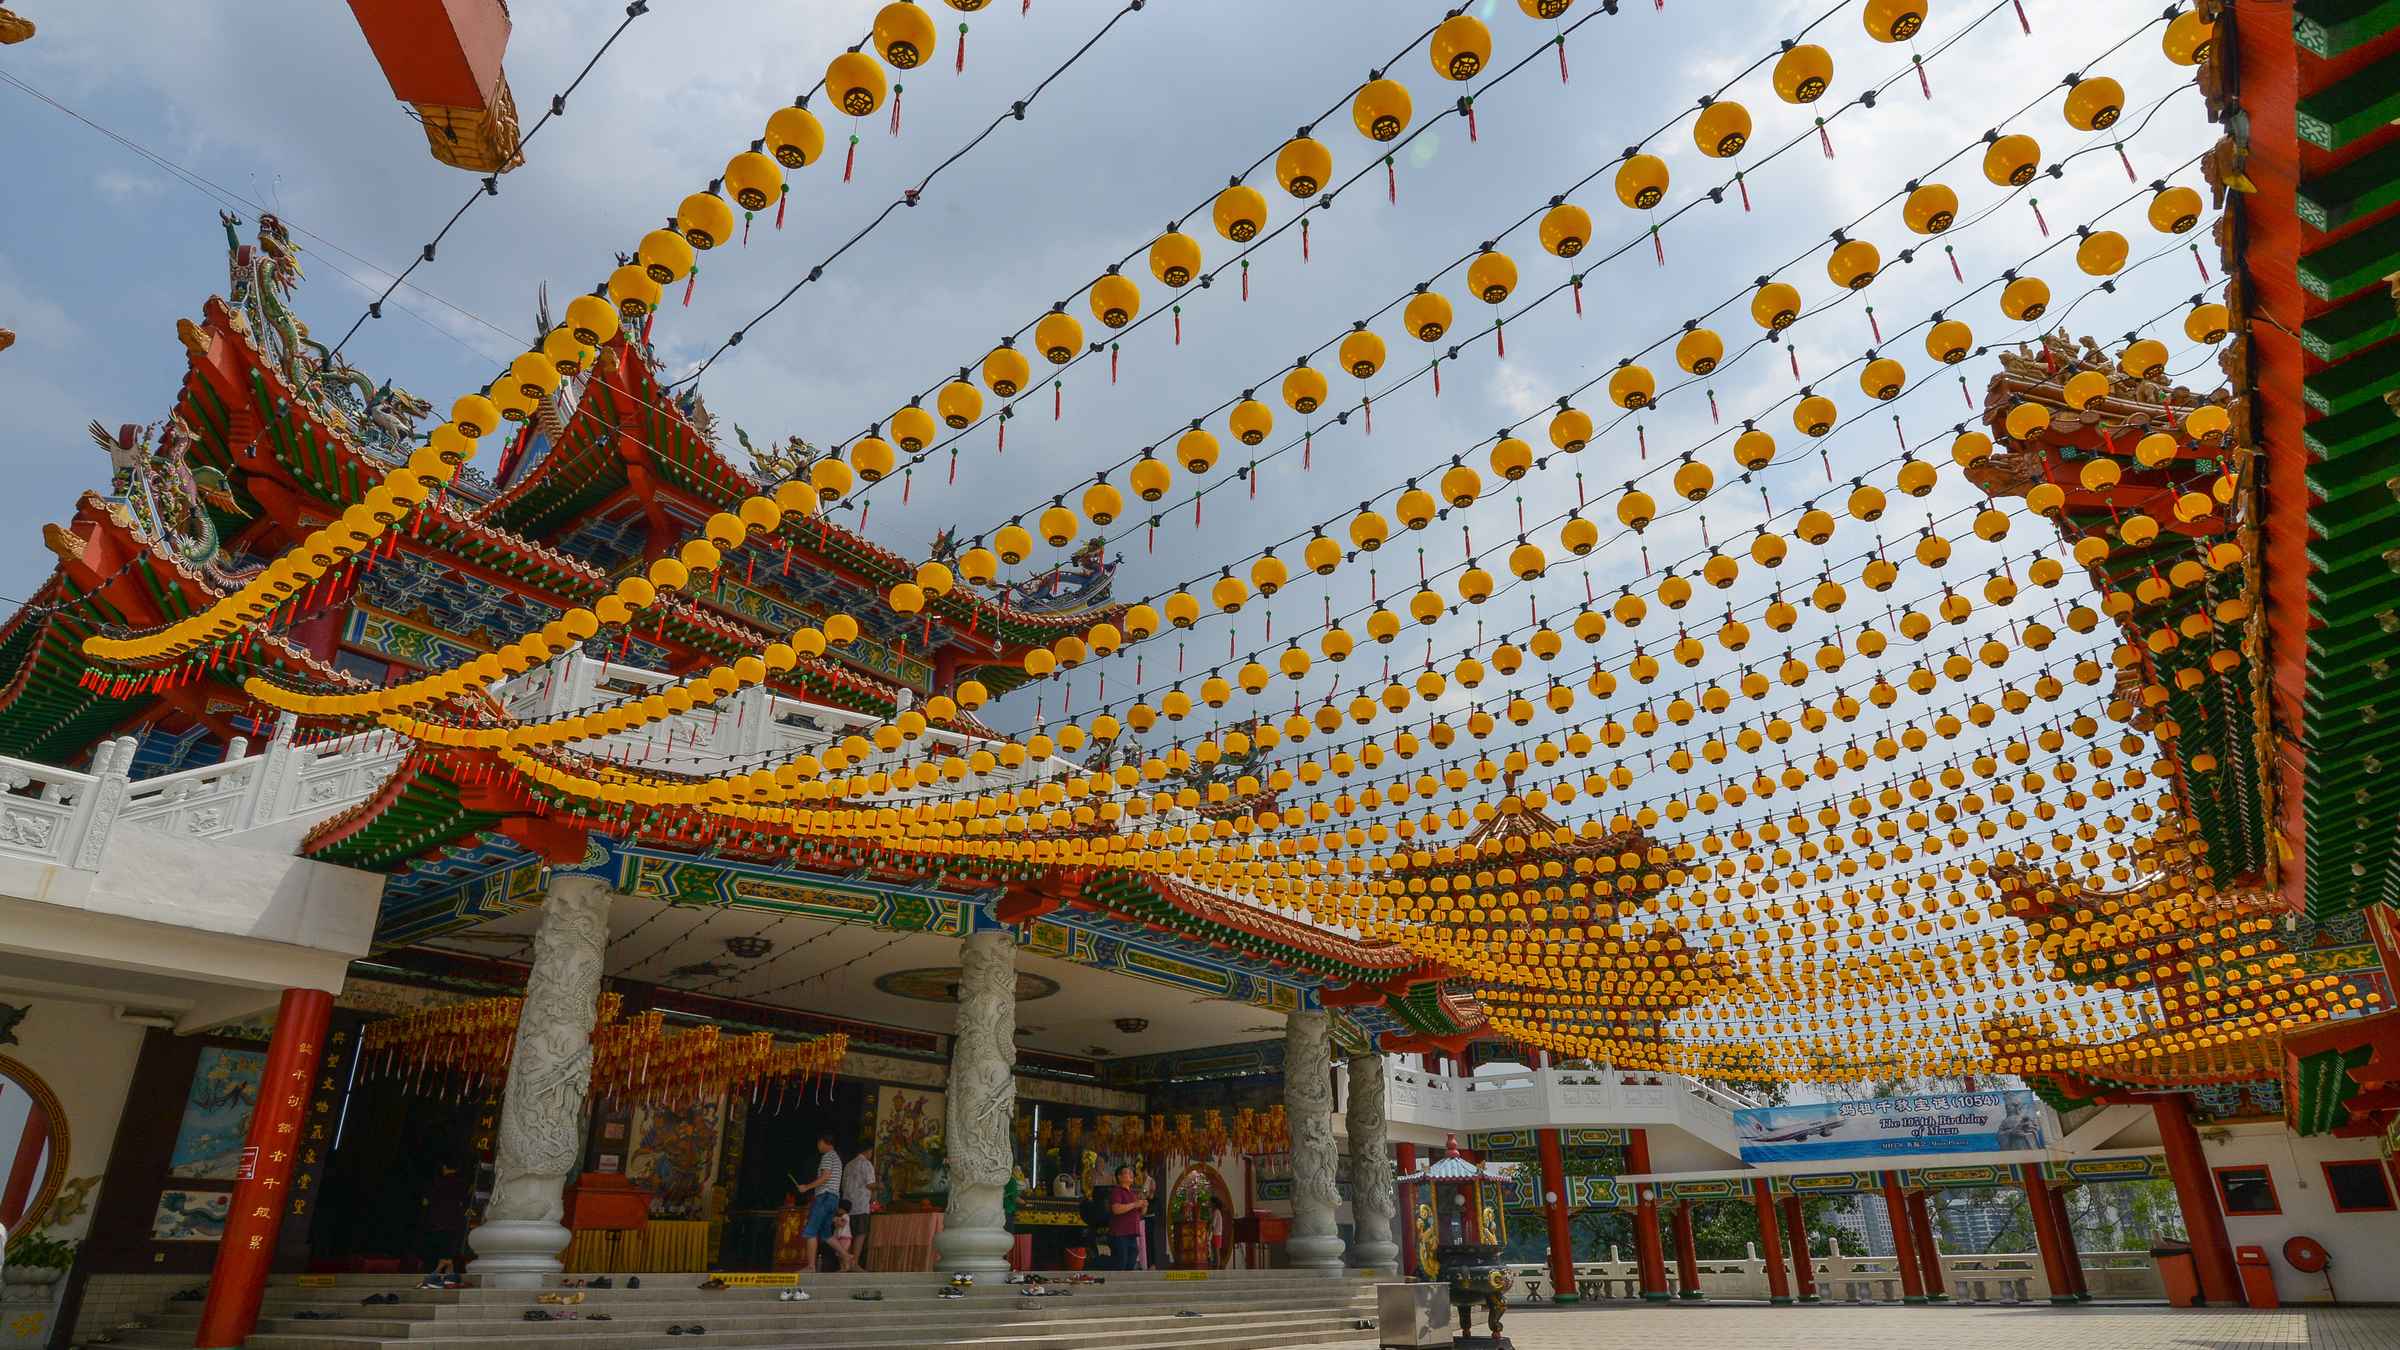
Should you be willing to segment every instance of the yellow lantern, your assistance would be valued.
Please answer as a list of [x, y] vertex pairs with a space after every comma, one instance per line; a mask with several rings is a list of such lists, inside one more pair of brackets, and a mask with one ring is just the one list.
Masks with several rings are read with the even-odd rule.
[[1455, 463], [1444, 473], [1440, 484], [1443, 497], [1452, 507], [1462, 509], [1473, 504], [1481, 496], [1481, 481], [1476, 471], [1462, 463]]
[[2010, 438], [2021, 442], [2047, 429], [2051, 422], [2050, 411], [2045, 405], [2024, 401], [2011, 408], [2004, 421], [2004, 428]]
[[2105, 130], [2115, 124], [2122, 112], [2125, 94], [2118, 80], [2104, 76], [2078, 78], [2069, 88], [2063, 110], [2066, 121], [2078, 130], [2087, 131]]
[[1869, 35], [1879, 42], [1894, 43], [1905, 41], [1915, 36], [1922, 27], [1928, 6], [1925, 0], [1869, 0], [1862, 14], [1862, 21]]
[[945, 383], [936, 394], [936, 409], [944, 425], [954, 430], [967, 428], [981, 416], [982, 396], [979, 390], [962, 378]]
[[937, 29], [931, 18], [912, 0], [895, 0], [879, 10], [874, 19], [872, 29], [875, 48], [892, 67], [903, 70], [915, 69], [933, 54], [938, 38]]
[[1179, 462], [1191, 473], [1207, 473], [1219, 459], [1219, 444], [1215, 436], [1196, 422], [1178, 438], [1176, 449]]
[[2087, 274], [2097, 276], [2113, 275], [2124, 267], [2129, 251], [2128, 240], [2121, 234], [2110, 229], [2084, 232], [2076, 254], [2077, 266]]
[[1081, 502], [1083, 514], [1097, 526], [1105, 527], [1110, 524], [1123, 512], [1123, 497], [1117, 489], [1103, 480], [1095, 483], [1084, 491]]
[[1579, 514], [1570, 516], [1561, 528], [1561, 545], [1573, 556], [1587, 556], [1599, 543], [1599, 534], [1597, 526]]
[[2038, 319], [2046, 311], [2050, 297], [2049, 287], [2040, 278], [2027, 276], [2014, 278], [2004, 287], [2000, 302], [2003, 313], [2012, 320], [2027, 321]]
[[1568, 405], [1553, 415], [1548, 426], [1548, 436], [1555, 447], [1570, 452], [1580, 452], [1587, 444], [1595, 429], [1590, 414]]
[[1467, 279], [1470, 292], [1487, 304], [1500, 304], [1514, 290], [1518, 277], [1516, 265], [1507, 255], [1487, 248], [1476, 255], [1467, 268]]
[[1403, 325], [1422, 342], [1436, 342], [1445, 334], [1453, 319], [1453, 311], [1449, 301], [1439, 293], [1421, 286], [1404, 307]]
[[1863, 391], [1878, 400], [1889, 400], [1899, 395], [1905, 383], [1906, 373], [1901, 363], [1891, 357], [1880, 357], [1868, 362], [1861, 372], [1860, 383]]
[[1004, 344], [990, 352], [982, 363], [981, 374], [986, 386], [1003, 399], [1012, 398], [1028, 385], [1030, 378], [1030, 366], [1025, 356], [1011, 345]]
[[1378, 372], [1386, 357], [1385, 344], [1379, 336], [1365, 328], [1362, 322], [1354, 325], [1354, 330], [1343, 339], [1338, 349], [1338, 358], [1343, 369], [1358, 379], [1368, 379]]
[[2213, 48], [2213, 24], [2195, 8], [2179, 15], [2168, 24], [2161, 38], [2162, 49], [2167, 58], [2175, 64], [2185, 66], [2197, 65], [2208, 60]]
[[2186, 335], [2195, 342], [2211, 344], [2221, 341], [2228, 335], [2230, 319], [2227, 307], [2216, 303], [2205, 303], [2194, 307], [2187, 315], [2184, 324]]
[[1330, 178], [1333, 162], [1329, 149], [1311, 137], [1300, 136], [1287, 141], [1278, 153], [1275, 165], [1277, 180], [1292, 197], [1304, 199], [1316, 195]]
[[1212, 222], [1223, 237], [1238, 243], [1253, 240], [1268, 220], [1268, 206], [1265, 197], [1255, 189], [1235, 180], [1219, 193], [1212, 206]]
[[1137, 284], [1113, 268], [1094, 282], [1089, 294], [1089, 305], [1095, 317], [1107, 328], [1116, 329], [1124, 327], [1140, 313], [1141, 297]]
[[2153, 339], [2141, 339], [2129, 344], [2120, 355], [2119, 362], [2120, 368], [2136, 379], [2153, 379], [2162, 373], [2168, 356], [2167, 349], [2163, 343]]
[[781, 108], [769, 116], [765, 129], [764, 142], [766, 150], [785, 168], [800, 168], [812, 164], [821, 156], [825, 142], [825, 131], [819, 119], [806, 108], [795, 105]]
[[1628, 362], [1620, 365], [1610, 378], [1608, 388], [1611, 399], [1620, 407], [1637, 410], [1650, 404], [1655, 388], [1655, 379], [1645, 367]]
[[1354, 97], [1351, 108], [1354, 123], [1361, 134], [1375, 141], [1387, 142], [1396, 139], [1408, 126], [1413, 110], [1411, 98], [1405, 87], [1391, 78], [1378, 78], [1363, 86]]
[[871, 483], [889, 475], [895, 465], [895, 454], [891, 445], [879, 437], [869, 436], [860, 439], [851, 446], [848, 453], [851, 466], [861, 480]]
[[914, 402], [894, 412], [889, 423], [892, 440], [903, 450], [913, 453], [924, 449], [939, 437], [934, 417]]
[[1753, 296], [1750, 311], [1755, 321], [1764, 329], [1779, 332], [1791, 325], [1798, 318], [1802, 303], [1797, 289], [1787, 283], [1771, 281], [1757, 289]]
[[1059, 308], [1055, 308], [1037, 323], [1034, 332], [1035, 345], [1045, 358], [1055, 365], [1065, 365], [1082, 349], [1084, 338], [1080, 322]]
[[1930, 235], [1944, 232], [1954, 223], [1959, 207], [1959, 201], [1954, 190], [1940, 183], [1925, 183], [1913, 188], [1904, 202], [1903, 217], [1910, 229], [1920, 234]]
[[1812, 44], [1797, 44], [1785, 50], [1776, 62], [1772, 74], [1772, 83], [1779, 97], [1792, 104], [1814, 103], [1827, 89], [1833, 70], [1832, 58], [1823, 48]]
[[712, 192], [697, 192], [689, 195], [680, 203], [676, 215], [676, 227], [690, 245], [697, 250], [710, 249], [730, 239], [734, 228], [732, 209], [723, 198]]
[[1262, 443], [1272, 429], [1273, 415], [1270, 409], [1252, 396], [1254, 391], [1245, 390], [1243, 400], [1235, 405], [1228, 416], [1229, 428], [1241, 444], [1254, 446]]
[[662, 286], [680, 279], [692, 269], [694, 249], [670, 221], [669, 227], [651, 231], [644, 235], [637, 246], [636, 261], [652, 281]]
[[1520, 479], [1530, 470], [1533, 458], [1531, 448], [1523, 440], [1513, 437], [1504, 437], [1494, 445], [1490, 453], [1489, 461], [1493, 471], [1506, 480], [1513, 481]]
[[995, 577], [999, 561], [998, 556], [987, 548], [979, 546], [969, 549], [959, 557], [959, 573], [968, 580], [980, 584], [988, 583]]
[[1202, 252], [1196, 241], [1186, 233], [1171, 229], [1154, 241], [1149, 251], [1149, 264], [1154, 276], [1170, 287], [1180, 288], [1192, 280], [1202, 267]]
[[1956, 364], [1966, 359], [1974, 345], [1972, 330], [1966, 323], [1953, 319], [1944, 319], [1937, 322], [1927, 331], [1926, 344], [1928, 354], [1945, 364]]
[[1538, 228], [1539, 239], [1543, 248], [1558, 257], [1573, 257], [1580, 253], [1591, 237], [1592, 225], [1590, 216], [1583, 208], [1570, 202], [1556, 201], [1541, 218]]
[[823, 86], [835, 106], [852, 117], [866, 117], [879, 109], [888, 93], [888, 81], [881, 66], [862, 52], [850, 51], [836, 56], [829, 64]]
[[1348, 531], [1354, 546], [1362, 551], [1371, 552], [1378, 550], [1389, 536], [1389, 526], [1379, 514], [1369, 509], [1362, 503], [1360, 513], [1352, 519]]
[[1695, 459], [1687, 459], [1678, 467], [1673, 476], [1673, 486], [1678, 495], [1689, 501], [1698, 501], [1706, 497], [1714, 487], [1713, 472], [1706, 464]]
[[1771, 462], [1776, 452], [1776, 445], [1770, 433], [1751, 426], [1736, 439], [1733, 452], [1736, 462], [1749, 470], [1756, 470]]
[[1042, 512], [1037, 521], [1039, 531], [1044, 540], [1053, 547], [1062, 547], [1073, 540], [1079, 532], [1080, 524], [1076, 515], [1062, 505], [1054, 504]]
[[2179, 234], [2187, 232], [2196, 226], [2202, 207], [2202, 198], [2193, 188], [2177, 185], [2165, 187], [2154, 193], [2146, 209], [2146, 218], [2153, 228], [2162, 233]]
[[1678, 341], [1675, 354], [1679, 367], [1691, 374], [1706, 375], [1714, 370], [1723, 356], [1724, 346], [1721, 337], [1709, 329], [1695, 326], [1688, 329]]
[[1286, 404], [1304, 415], [1313, 412], [1321, 406], [1329, 391], [1325, 375], [1312, 367], [1302, 364], [1287, 373], [1282, 383], [1281, 394]]
[[1627, 492], [1617, 505], [1616, 513], [1621, 523], [1639, 532], [1645, 529], [1655, 516], [1656, 508], [1654, 500], [1645, 492], [1635, 489]]
[[1832, 400], [1822, 395], [1811, 395], [1802, 399], [1795, 407], [1793, 418], [1795, 427], [1806, 435], [1820, 437], [1829, 434], [1838, 420], [1838, 410]]
[[1621, 202], [1629, 208], [1647, 210], [1655, 207], [1662, 201], [1670, 181], [1668, 167], [1662, 159], [1648, 154], [1635, 154], [1626, 158], [1617, 171], [1614, 182], [1615, 192]]
[[2021, 187], [2031, 183], [2039, 171], [2041, 151], [2037, 141], [2029, 135], [2019, 133], [1991, 138], [1982, 165], [1986, 178], [1996, 185], [2007, 187]]
[[1171, 487], [1172, 472], [1168, 465], [1146, 452], [1129, 470], [1129, 481], [1137, 496], [1147, 502], [1154, 502], [1161, 499]]
[[1712, 158], [1728, 158], [1740, 152], [1746, 144], [1752, 129], [1752, 120], [1743, 104], [1729, 100], [1706, 100], [1693, 129], [1693, 140], [1702, 153]]
[[994, 532], [993, 547], [1000, 559], [1007, 564], [1013, 565], [1024, 560], [1032, 552], [1033, 540], [1031, 534], [1019, 523], [1013, 521]]
[[2088, 406], [2094, 401], [2108, 394], [2110, 388], [2109, 377], [2100, 371], [2082, 370], [2067, 379], [2061, 390], [2062, 400], [2071, 408], [2080, 410]]
[[639, 319], [654, 311], [662, 298], [663, 288], [637, 263], [629, 263], [616, 268], [610, 275], [607, 285], [608, 294], [614, 298], [619, 313], [627, 318]]
[[1467, 13], [1460, 13], [1448, 18], [1435, 29], [1428, 46], [1428, 55], [1435, 72], [1443, 78], [1454, 81], [1468, 81], [1481, 71], [1489, 60], [1492, 44], [1491, 34], [1482, 21]]

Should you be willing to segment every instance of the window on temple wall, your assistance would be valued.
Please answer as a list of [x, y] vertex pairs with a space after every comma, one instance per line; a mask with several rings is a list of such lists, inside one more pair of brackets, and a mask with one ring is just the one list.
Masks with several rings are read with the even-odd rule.
[[2214, 1172], [2224, 1212], [2229, 1217], [2276, 1215], [2281, 1213], [2279, 1199], [2268, 1168], [2264, 1165], [2217, 1167]]
[[2340, 1213], [2392, 1211], [2395, 1207], [2390, 1178], [2381, 1162], [2373, 1159], [2323, 1162], [2322, 1166], [2334, 1209]]

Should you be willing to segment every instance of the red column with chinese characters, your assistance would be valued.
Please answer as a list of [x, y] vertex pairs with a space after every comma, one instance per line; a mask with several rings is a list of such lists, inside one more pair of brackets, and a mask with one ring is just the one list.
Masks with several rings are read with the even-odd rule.
[[[1421, 1268], [1418, 1241], [1416, 1185], [1402, 1182], [1398, 1187], [1402, 1278], [1414, 1278]], [[1398, 1173], [1405, 1175], [1418, 1170], [1417, 1149], [1413, 1143], [1402, 1142], [1395, 1145]]]
[[[1642, 1298], [1660, 1302], [1669, 1298], [1657, 1203], [1658, 1188], [1654, 1183], [1642, 1182], [1637, 1185], [1638, 1200], [1635, 1220], [1638, 1266]], [[1625, 1163], [1629, 1172], [1638, 1175], [1650, 1173], [1651, 1165], [1645, 1130], [1629, 1129]]]
[[1558, 1302], [1579, 1301], [1580, 1295], [1575, 1273], [1566, 1179], [1560, 1132], [1554, 1128], [1536, 1131], [1548, 1246], [1548, 1267], [1554, 1300]]
[[330, 1018], [332, 995], [322, 990], [288, 989], [282, 996], [223, 1236], [209, 1284], [195, 1345], [203, 1350], [225, 1350], [242, 1345], [255, 1326], [276, 1242], [289, 1199], [286, 1194]]
[[1759, 1249], [1768, 1285], [1771, 1304], [1786, 1305], [1792, 1301], [1779, 1230], [1778, 1211], [1769, 1179], [1759, 1178], [1752, 1182], [1753, 1202], [1759, 1236]]
[[1897, 1173], [1887, 1171], [1881, 1174], [1887, 1216], [1892, 1233], [1905, 1303], [1920, 1304], [1925, 1301], [1925, 1292], [1908, 1215], [1907, 1203]]
[[1804, 1303], [1817, 1302], [1819, 1296], [1814, 1276], [1812, 1257], [1810, 1253], [1802, 1198], [1796, 1194], [1781, 1197], [1780, 1203], [1784, 1229], [1790, 1248], [1798, 1300]]

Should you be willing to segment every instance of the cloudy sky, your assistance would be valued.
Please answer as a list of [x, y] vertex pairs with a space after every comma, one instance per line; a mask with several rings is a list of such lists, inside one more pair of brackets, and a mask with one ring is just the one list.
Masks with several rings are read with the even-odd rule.
[[[1574, 5], [1562, 83], [1549, 24], [1483, 0], [1504, 79], [1479, 79], [1475, 140], [1456, 116], [1437, 120], [1393, 158], [1312, 218], [1308, 260], [1288, 233], [1209, 288], [1172, 295], [1134, 264], [1149, 311], [1181, 303], [1181, 342], [1159, 321], [1123, 337], [1117, 379], [1089, 360], [1023, 403], [1000, 454], [987, 425], [900, 494], [876, 492], [868, 532], [913, 555], [945, 525], [982, 533], [1141, 451], [1371, 317], [1393, 354], [1375, 381], [1334, 376], [1336, 404], [1376, 395], [1372, 435], [1358, 416], [1263, 466], [1256, 486], [1216, 490], [1195, 526], [1183, 473], [1157, 538], [1122, 537], [1121, 599], [1161, 593], [1354, 508], [1458, 453], [1481, 465], [1487, 439], [1637, 354], [1671, 386], [1673, 336], [1698, 317], [1746, 351], [1750, 286], [1772, 273], [1807, 297], [1790, 349], [1755, 349], [1718, 372], [1464, 513], [1276, 599], [1078, 673], [1075, 711], [1204, 671], [1411, 588], [1468, 553], [1499, 574], [1519, 516], [1557, 560], [1555, 519], [1586, 491], [1610, 541], [1590, 559], [1447, 619], [1432, 635], [1443, 654], [1614, 591], [1822, 492], [1835, 505], [1855, 473], [1887, 486], [1903, 440], [1942, 464], [1941, 488], [1774, 577], [1798, 582], [1978, 500], [1947, 466], [1948, 426], [1971, 419], [1994, 362], [1935, 367], [1920, 324], [1944, 306], [1994, 345], [2032, 335], [1998, 312], [1996, 277], [2032, 256], [2070, 330], [2110, 341], [2152, 320], [2187, 384], [2214, 387], [2213, 360], [2180, 337], [2181, 311], [2203, 284], [2190, 254], [2146, 225], [2129, 175], [2200, 185], [2189, 163], [2212, 138], [2188, 75], [2160, 58], [2158, 0], [2024, 0], [2029, 36], [2009, 0], [1938, 0], [1914, 45], [1870, 42], [1854, 0], [1677, 0]], [[1381, 157], [1348, 123], [1347, 94], [1394, 51], [1422, 125], [1456, 96], [1411, 43], [1445, 11], [1395, 0], [1154, 0], [1113, 24], [1101, 0], [1003, 0], [972, 18], [964, 73], [952, 70], [959, 14], [937, 8], [944, 44], [929, 70], [906, 80], [900, 136], [880, 113], [858, 125], [856, 176], [840, 181], [845, 118], [824, 161], [795, 175], [787, 224], [706, 256], [692, 302], [660, 314], [659, 349], [678, 376], [1086, 44], [1019, 120], [1001, 125], [707, 372], [701, 388], [723, 424], [835, 446], [1063, 300], [1096, 333], [1080, 291], [1103, 268], [1186, 216], [1215, 267], [1234, 252], [1194, 207], [1321, 114], [1338, 181]], [[0, 508], [0, 595], [22, 596], [48, 568], [38, 532], [106, 474], [82, 427], [162, 417], [183, 367], [173, 325], [225, 285], [218, 208], [279, 211], [305, 249], [301, 315], [330, 338], [473, 190], [472, 178], [433, 162], [344, 7], [127, 3], [28, 7], [43, 29], [0, 69], [155, 157], [0, 83], [0, 135], [11, 169], [0, 315], [19, 341], [0, 361], [14, 481]], [[535, 293], [584, 291], [866, 30], [873, 4], [652, 0], [491, 199], [478, 204], [347, 355], [437, 403], [484, 384], [530, 335]], [[1784, 448], [1767, 472], [1631, 540], [1610, 519], [1624, 482], [1693, 450], [1727, 483], [1731, 434], [1755, 415]], [[617, 4], [520, 5], [506, 69], [530, 119], [624, 17]], [[1455, 265], [1494, 238], [1522, 271], [1508, 315], [1585, 269], [1581, 314], [1562, 295], [1511, 321], [1500, 357]], [[1692, 144], [1690, 111], [1726, 83], [1756, 119], [1741, 195]], [[1428, 279], [1457, 304], [1460, 351], [1440, 379], [1401, 382], [1442, 351], [1408, 339], [1385, 308]], [[1831, 93], [1811, 110], [1778, 101], [1763, 70], [1779, 43], [1809, 25], [1836, 63]], [[1993, 128], [2030, 133], [2064, 173], [2014, 197], [1982, 179], [1978, 139]], [[2129, 113], [2112, 133], [2078, 133], [2061, 117], [2061, 78], [2082, 70], [2123, 81]], [[1543, 253], [1522, 221], [1568, 191], [1595, 217], [1595, 244], [1573, 265]], [[1312, 700], [1421, 665], [1427, 638], [1417, 630], [1300, 686]], [[1931, 246], [1901, 225], [1896, 196], [1920, 175], [1957, 189], [1963, 225]], [[2073, 266], [2074, 226], [2119, 228], [2142, 264], [2104, 295]], [[1841, 304], [1824, 268], [1829, 232], [1844, 226], [1881, 247], [1888, 273]], [[1981, 575], [2054, 536], [2023, 528], [1997, 548], [1967, 540], [1945, 578], [1906, 574], [1892, 601]], [[1664, 157], [1674, 181], [1654, 214], [1621, 207], [1608, 187], [1617, 160], [1634, 145]], [[1859, 391], [1856, 365], [1879, 327], [1911, 376], [1902, 399], [1876, 406]], [[1793, 431], [1790, 402], [1805, 380], [1838, 402], [1844, 425], [1821, 443]], [[1727, 601], [1757, 609], [1772, 580], [1750, 568], [1736, 590], [1694, 603], [1707, 631]], [[998, 711], [1007, 726], [1057, 712], [1055, 683]], [[1986, 610], [1963, 633], [1998, 631], [2024, 612]], [[1298, 208], [1262, 171], [1275, 225]], [[1270, 451], [1305, 429], [1280, 403]], [[1809, 118], [1833, 110], [1827, 158]]]

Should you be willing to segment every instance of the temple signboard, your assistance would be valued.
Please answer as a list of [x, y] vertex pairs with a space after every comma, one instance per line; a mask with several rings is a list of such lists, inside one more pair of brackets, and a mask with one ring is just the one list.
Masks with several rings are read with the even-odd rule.
[[2026, 1091], [1991, 1091], [1849, 1100], [1739, 1110], [1733, 1113], [1742, 1161], [1749, 1163], [1904, 1157], [2039, 1149], [2044, 1143], [2043, 1115], [2037, 1097]]

